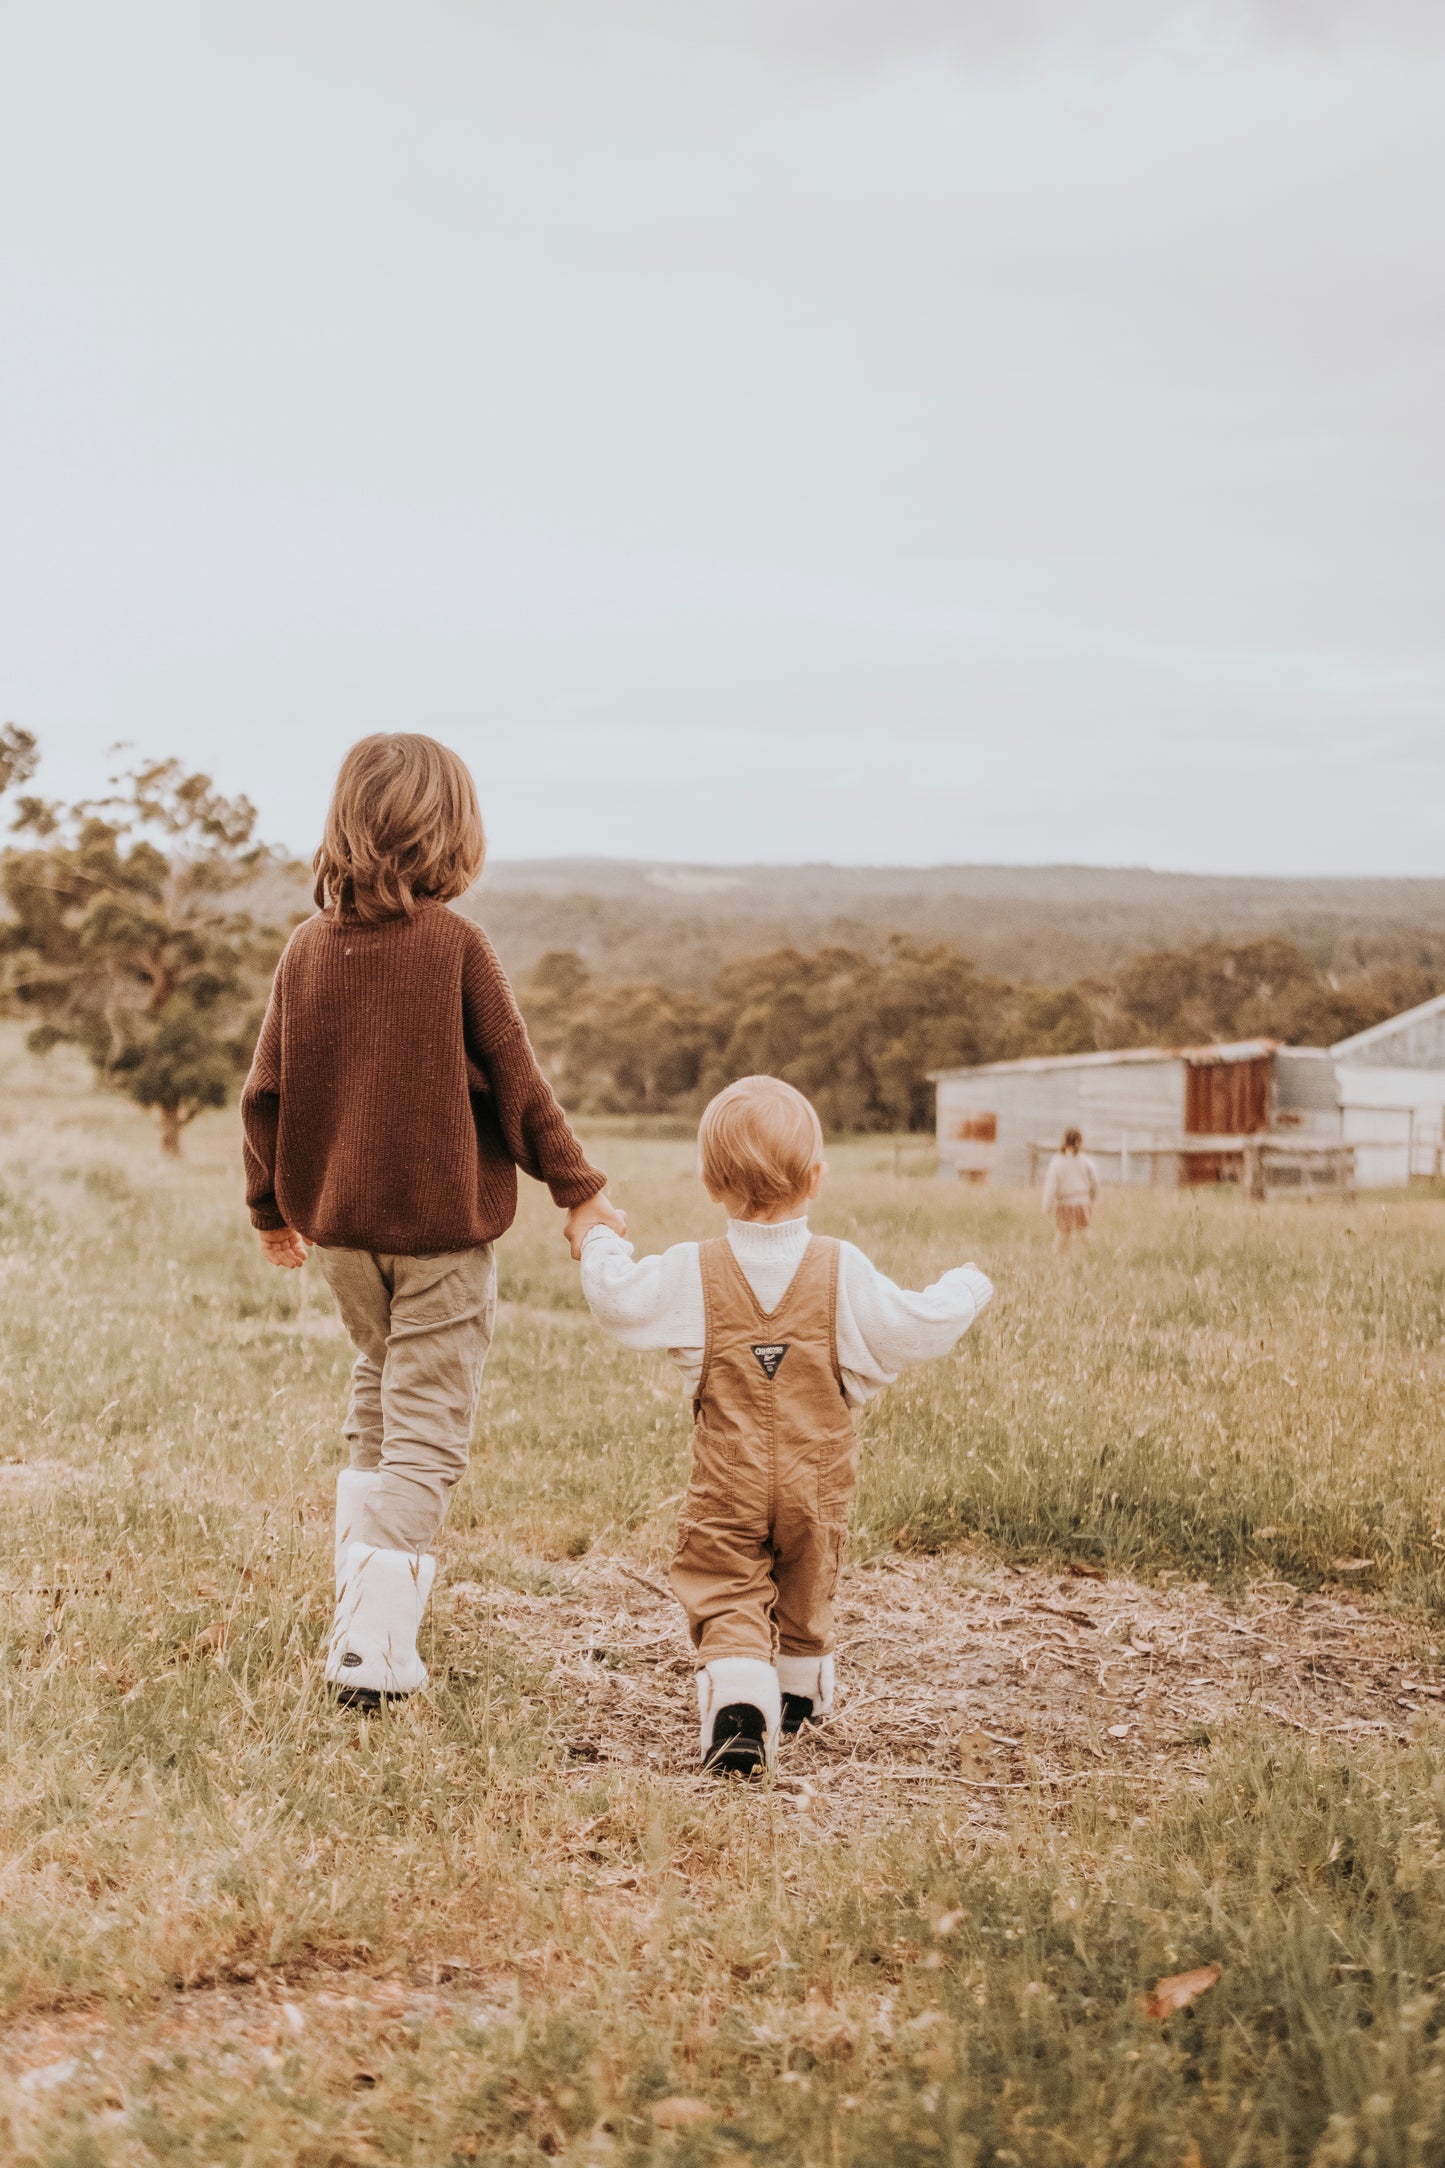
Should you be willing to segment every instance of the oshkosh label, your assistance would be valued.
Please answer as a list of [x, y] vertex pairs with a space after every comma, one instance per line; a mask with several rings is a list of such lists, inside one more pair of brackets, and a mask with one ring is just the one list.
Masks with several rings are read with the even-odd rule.
[[774, 1378], [791, 1343], [772, 1344], [753, 1345], [751, 1350], [769, 1380]]

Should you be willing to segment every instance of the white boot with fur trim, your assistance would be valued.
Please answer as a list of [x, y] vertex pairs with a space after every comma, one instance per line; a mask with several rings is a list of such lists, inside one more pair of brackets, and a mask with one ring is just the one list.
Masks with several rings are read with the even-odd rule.
[[774, 1768], [781, 1709], [778, 1675], [772, 1664], [754, 1658], [716, 1658], [697, 1673], [702, 1767], [713, 1772], [750, 1776]]
[[417, 1637], [435, 1577], [436, 1560], [431, 1556], [353, 1542], [347, 1549], [325, 1669], [326, 1680], [343, 1703], [376, 1709], [382, 1700], [411, 1694], [428, 1684], [428, 1674], [417, 1648]]
[[784, 1736], [796, 1735], [805, 1724], [820, 1722], [832, 1713], [835, 1681], [835, 1668], [833, 1655], [801, 1657], [781, 1654], [776, 1665], [781, 1698], [781, 1730]]
[[341, 1591], [346, 1556], [349, 1546], [363, 1542], [362, 1518], [366, 1499], [380, 1479], [381, 1471], [347, 1467], [338, 1474], [336, 1486], [335, 1531], [335, 1587], [338, 1598]]

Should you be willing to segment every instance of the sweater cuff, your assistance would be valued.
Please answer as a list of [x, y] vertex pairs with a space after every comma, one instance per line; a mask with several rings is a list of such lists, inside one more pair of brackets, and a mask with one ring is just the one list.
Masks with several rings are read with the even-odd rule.
[[584, 1259], [590, 1246], [600, 1238], [617, 1246], [630, 1258], [633, 1253], [633, 1245], [604, 1222], [598, 1221], [588, 1229], [583, 1238], [581, 1249]]
[[559, 1208], [570, 1211], [587, 1202], [605, 1189], [607, 1177], [590, 1166], [585, 1166], [583, 1170], [571, 1176], [552, 1176], [547, 1178], [546, 1184], [554, 1202]]
[[287, 1227], [288, 1223], [274, 1205], [252, 1205], [249, 1209], [252, 1226], [259, 1232], [275, 1232], [284, 1231]]

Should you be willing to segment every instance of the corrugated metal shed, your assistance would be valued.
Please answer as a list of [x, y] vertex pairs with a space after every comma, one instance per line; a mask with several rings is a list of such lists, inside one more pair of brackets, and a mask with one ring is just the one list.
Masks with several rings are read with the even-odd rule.
[[1173, 1049], [1144, 1049], [1033, 1058], [936, 1073], [939, 1171], [1015, 1185], [1032, 1180], [1041, 1152], [1054, 1148], [1066, 1127], [1079, 1127], [1105, 1181], [1212, 1181], [1240, 1158], [1199, 1149], [1169, 1154], [1169, 1140], [1272, 1134], [1295, 1150], [1341, 1142], [1354, 1147], [1357, 1182], [1364, 1188], [1405, 1185], [1412, 1177], [1445, 1175], [1445, 995], [1327, 1048], [1286, 1048], [1264, 1040]]
[[1353, 1067], [1378, 1066], [1445, 1070], [1445, 995], [1442, 995], [1335, 1044], [1331, 1050], [1336, 1062]]
[[[1056, 1143], [1068, 1126], [1079, 1126], [1105, 1180], [1150, 1181], [1160, 1172], [1154, 1148], [1182, 1134], [1252, 1133], [1268, 1127], [1273, 1042], [1256, 1040], [1183, 1049], [1138, 1049], [1067, 1056], [1034, 1057], [933, 1074], [937, 1087], [937, 1145], [941, 1169], [971, 1179], [1023, 1185], [1031, 1179], [1037, 1146]], [[1206, 1157], [1186, 1165], [1185, 1179], [1216, 1180], [1218, 1168]]]
[[1343, 1137], [1356, 1143], [1358, 1178], [1363, 1186], [1390, 1186], [1445, 1172], [1445, 996], [1440, 996], [1342, 1041], [1331, 1049]]

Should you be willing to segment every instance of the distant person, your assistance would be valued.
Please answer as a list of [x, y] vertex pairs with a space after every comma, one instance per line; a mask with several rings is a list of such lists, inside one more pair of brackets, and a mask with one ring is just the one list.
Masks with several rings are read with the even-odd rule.
[[495, 1243], [515, 1217], [518, 1168], [548, 1184], [575, 1258], [590, 1227], [626, 1232], [538, 1066], [507, 980], [481, 927], [446, 907], [476, 882], [486, 846], [473, 780], [459, 756], [423, 734], [390, 733], [363, 738], [344, 758], [314, 864], [318, 913], [295, 930], [280, 961], [243, 1099], [247, 1201], [267, 1259], [282, 1269], [301, 1267], [312, 1244], [357, 1351], [344, 1430], [351, 1463], [337, 1478], [335, 1541], [337, 1603], [324, 1674], [341, 1699], [370, 1707], [427, 1683], [416, 1640], [436, 1571], [430, 1549], [469, 1457], [470, 1436], [495, 1317]]
[[1056, 1249], [1065, 1249], [1076, 1234], [1087, 1242], [1090, 1238], [1093, 1210], [1099, 1184], [1095, 1164], [1083, 1151], [1083, 1138], [1079, 1128], [1071, 1127], [1064, 1132], [1060, 1151], [1053, 1156], [1046, 1175], [1043, 1197], [1043, 1210], [1054, 1217]]
[[755, 1075], [729, 1086], [707, 1106], [699, 1131], [699, 1176], [709, 1197], [729, 1211], [726, 1235], [633, 1262], [632, 1246], [604, 1222], [590, 1228], [582, 1245], [582, 1287], [595, 1318], [621, 1343], [636, 1350], [666, 1349], [682, 1372], [695, 1415], [694, 1459], [670, 1575], [696, 1650], [702, 1766], [747, 1775], [773, 1765], [778, 1739], [830, 1714], [834, 1699], [834, 1599], [856, 1477], [857, 1443], [851, 1410], [893, 1382], [902, 1367], [945, 1355], [990, 1301], [992, 1284], [974, 1264], [955, 1267], [920, 1294], [899, 1289], [849, 1243], [810, 1234], [806, 1213], [826, 1179], [821, 1128], [809, 1100], [779, 1079]]

